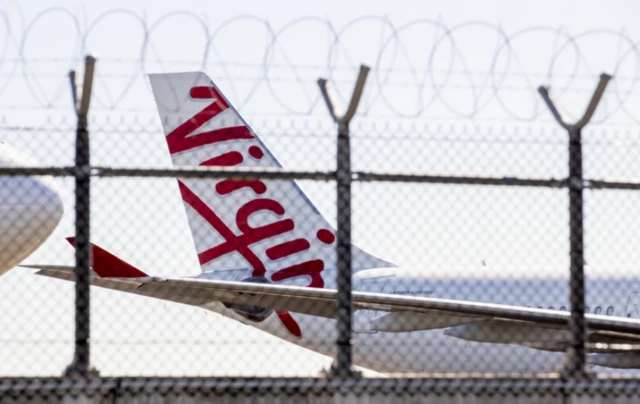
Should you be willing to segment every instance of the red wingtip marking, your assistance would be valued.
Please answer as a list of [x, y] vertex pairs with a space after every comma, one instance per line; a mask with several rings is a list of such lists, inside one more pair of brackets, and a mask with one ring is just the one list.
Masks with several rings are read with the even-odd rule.
[[[91, 267], [101, 278], [131, 278], [148, 277], [148, 275], [135, 267], [109, 252], [96, 245], [91, 243], [92, 264]], [[68, 237], [67, 240], [72, 246], [75, 246], [75, 237]]]
[[301, 337], [302, 333], [300, 327], [290, 313], [286, 311], [276, 310], [276, 313], [280, 321], [291, 334], [297, 337]]

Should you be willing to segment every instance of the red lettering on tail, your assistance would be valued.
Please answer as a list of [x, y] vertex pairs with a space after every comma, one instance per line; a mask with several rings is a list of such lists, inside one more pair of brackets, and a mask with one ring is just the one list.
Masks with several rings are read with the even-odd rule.
[[194, 99], [212, 99], [223, 109], [229, 108], [229, 106], [222, 96], [218, 92], [215, 87], [209, 86], [200, 86], [191, 88], [190, 93], [190, 97]]
[[190, 206], [220, 234], [224, 238], [226, 242], [211, 249], [199, 254], [199, 259], [202, 266], [208, 262], [232, 251], [236, 251], [241, 254], [246, 261], [252, 266], [253, 270], [254, 276], [263, 276], [266, 272], [264, 265], [260, 260], [248, 247], [249, 243], [238, 242], [238, 238], [218, 216], [215, 212], [211, 209], [181, 181], [178, 181], [183, 200]]
[[[183, 200], [223, 238], [223, 242], [198, 254], [201, 266], [227, 254], [238, 252], [252, 268], [252, 276], [266, 276], [266, 266], [250, 247], [254, 244], [293, 231], [296, 225], [292, 219], [285, 217], [285, 209], [278, 201], [268, 198], [259, 198], [248, 201], [236, 210], [235, 223], [240, 234], [236, 234], [216, 213], [213, 208], [209, 206], [182, 182], [178, 181]], [[253, 135], [246, 126], [229, 127], [194, 133], [209, 121], [231, 107], [214, 87], [199, 86], [191, 88], [189, 95], [193, 100], [209, 100], [204, 102], [204, 108], [179, 126], [167, 135], [167, 142], [171, 155], [206, 145], [234, 140], [254, 139]], [[280, 269], [272, 274], [271, 279], [276, 282], [303, 276], [310, 277], [309, 287], [323, 288], [324, 284], [322, 273], [324, 269], [323, 259], [314, 259]], [[267, 257], [273, 261], [288, 257], [311, 249], [310, 239], [297, 238], [274, 245], [265, 250]], [[247, 188], [260, 196], [268, 191], [266, 182], [255, 180], [240, 180], [224, 179], [216, 183], [215, 190], [219, 195], [227, 195], [239, 190]], [[199, 165], [208, 166], [237, 166], [245, 161], [242, 153], [236, 150], [227, 152], [204, 161]], [[289, 333], [297, 337], [302, 337], [302, 332], [298, 324], [288, 311], [276, 310], [277, 316]], [[261, 212], [275, 216], [275, 220], [255, 227], [249, 224], [252, 215]], [[326, 229], [320, 229], [316, 234], [317, 240], [325, 244], [334, 244], [336, 235]], [[251, 143], [242, 147], [248, 147], [248, 158], [259, 160], [264, 157], [264, 151]]]
[[308, 250], [310, 248], [310, 244], [305, 238], [299, 238], [294, 240], [288, 241], [271, 247], [266, 250], [266, 254], [270, 260], [277, 260], [300, 252]]
[[[248, 129], [244, 126], [229, 127], [201, 133], [189, 136], [189, 135], [214, 115], [211, 116], [201, 122], [197, 114], [194, 117], [177, 128], [167, 136], [167, 141], [169, 148], [169, 152], [173, 154], [199, 147], [205, 145], [232, 140], [245, 139], [252, 139], [253, 136]], [[205, 112], [206, 108], [201, 113]]]
[[297, 337], [301, 337], [302, 333], [300, 328], [298, 324], [288, 311], [275, 310], [280, 321], [291, 334]]
[[190, 90], [191, 99], [214, 99], [211, 103], [180, 125], [166, 136], [169, 152], [172, 154], [195, 148], [204, 145], [231, 140], [242, 139], [252, 139], [253, 137], [248, 128], [244, 126], [239, 126], [223, 128], [204, 132], [194, 135], [191, 134], [204, 124], [230, 107], [214, 87], [195, 87]]
[[[226, 195], [242, 188], [250, 188], [257, 194], [261, 194], [265, 193], [267, 189], [266, 184], [259, 180], [240, 180], [226, 179], [216, 184], [216, 191], [221, 195]], [[250, 156], [258, 160], [262, 158], [264, 154], [260, 148], [256, 146], [250, 146], [248, 150]]]
[[295, 225], [292, 219], [285, 219], [255, 228], [249, 225], [249, 217], [253, 214], [261, 210], [270, 211], [279, 216], [285, 215], [284, 208], [277, 201], [270, 199], [256, 199], [248, 202], [238, 209], [236, 216], [236, 224], [238, 228], [244, 235], [238, 238], [244, 238], [242, 241], [248, 245], [286, 233], [294, 229]]
[[236, 224], [242, 234], [237, 236], [219, 217], [213, 210], [209, 207], [183, 183], [179, 181], [180, 190], [184, 201], [190, 206], [205, 220], [226, 240], [222, 243], [207, 250], [198, 255], [201, 266], [202, 265], [234, 251], [239, 253], [253, 267], [252, 276], [265, 276], [266, 272], [264, 265], [260, 260], [251, 250], [249, 246], [260, 241], [291, 231], [294, 227], [294, 222], [289, 218], [255, 228], [249, 225], [248, 220], [251, 215], [261, 210], [267, 210], [279, 215], [284, 214], [284, 209], [278, 202], [268, 199], [259, 199], [248, 202], [239, 209], [236, 215]]
[[324, 284], [321, 274], [324, 268], [324, 262], [319, 259], [310, 261], [284, 268], [274, 273], [271, 278], [275, 281], [279, 281], [297, 277], [300, 276], [307, 276], [311, 277], [311, 281], [308, 287], [323, 288]]
[[200, 164], [202, 166], [234, 166], [239, 164], [244, 161], [242, 154], [236, 151], [231, 151], [215, 157], [205, 161]]
[[265, 184], [261, 181], [257, 180], [238, 180], [226, 179], [216, 184], [216, 191], [221, 195], [226, 195], [235, 191], [242, 188], [250, 188], [254, 193], [258, 194], [262, 194], [266, 192], [267, 188]]

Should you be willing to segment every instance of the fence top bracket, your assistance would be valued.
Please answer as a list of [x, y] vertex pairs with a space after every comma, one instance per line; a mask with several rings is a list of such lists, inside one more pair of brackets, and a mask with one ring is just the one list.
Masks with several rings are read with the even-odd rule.
[[365, 64], [361, 64], [350, 102], [346, 111], [343, 115], [340, 115], [337, 109], [331, 88], [330, 88], [326, 78], [322, 78], [318, 79], [318, 84], [332, 119], [339, 125], [348, 126], [356, 111], [361, 98], [368, 74], [371, 68]]
[[83, 119], [87, 118], [90, 103], [94, 73], [96, 58], [90, 54], [85, 57], [85, 65], [83, 82], [81, 88], [79, 83], [76, 71], [72, 69], [69, 73], [69, 76], [71, 87], [73, 106], [78, 118]]
[[583, 115], [577, 122], [572, 124], [568, 123], [563, 115], [556, 106], [549, 93], [549, 86], [539, 86], [538, 91], [547, 105], [557, 122], [565, 129], [571, 131], [580, 130], [589, 122], [593, 115], [609, 82], [614, 77], [611, 75], [603, 72], [600, 76], [599, 82]]

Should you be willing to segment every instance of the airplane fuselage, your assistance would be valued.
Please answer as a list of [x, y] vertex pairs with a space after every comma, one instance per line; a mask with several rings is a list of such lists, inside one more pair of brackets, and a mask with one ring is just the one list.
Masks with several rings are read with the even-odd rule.
[[[504, 338], [504, 329], [489, 330], [476, 341], [470, 341], [445, 334], [446, 326], [430, 330], [389, 332], [377, 330], [374, 320], [385, 314], [374, 310], [357, 310], [354, 314], [353, 330], [354, 358], [355, 364], [380, 372], [428, 372], [445, 373], [449, 372], [532, 373], [542, 373], [558, 371], [564, 356], [562, 348], [557, 353], [516, 344], [492, 343], [499, 338]], [[416, 275], [414, 271], [393, 268], [365, 270], [354, 274], [354, 289], [360, 291], [442, 298], [558, 310], [569, 310], [568, 280], [563, 279], [512, 279], [486, 278], [450, 279]], [[306, 315], [292, 314], [301, 329], [301, 337], [293, 336], [276, 316], [272, 315], [262, 322], [250, 321], [219, 303], [213, 303], [204, 307], [301, 346], [329, 356], [335, 355], [336, 320]], [[593, 279], [587, 281], [587, 309], [588, 313], [625, 317], [640, 317], [640, 281], [621, 279]], [[238, 281], [244, 271], [224, 271], [225, 273], [203, 274], [204, 277]], [[560, 333], [563, 339], [567, 332], [552, 330], [551, 338]], [[408, 316], [407, 321], [411, 323], [412, 317]]]

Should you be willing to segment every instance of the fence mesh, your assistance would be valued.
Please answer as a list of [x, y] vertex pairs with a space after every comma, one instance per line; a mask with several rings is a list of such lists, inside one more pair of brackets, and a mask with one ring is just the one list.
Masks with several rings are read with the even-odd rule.
[[[84, 22], [66, 9], [50, 9], [30, 18], [20, 29], [7, 25], [0, 88], [4, 118], [0, 119], [0, 207], [3, 216], [0, 293], [4, 302], [0, 325], [0, 377], [18, 394], [17, 379], [93, 375], [104, 388], [115, 378], [142, 377], [147, 386], [174, 378], [238, 378], [238, 385], [251, 390], [254, 376], [267, 383], [314, 380], [319, 389], [382, 385], [398, 389], [411, 377], [417, 390], [433, 388], [430, 382], [464, 376], [488, 390], [508, 386], [516, 380], [560, 393], [569, 381], [588, 389], [604, 379], [637, 385], [640, 290], [637, 280], [638, 181], [637, 142], [637, 46], [628, 33], [596, 30], [573, 34], [552, 27], [530, 27], [510, 32], [478, 20], [448, 27], [437, 19], [395, 25], [383, 17], [359, 18], [337, 27], [326, 19], [302, 18], [276, 28], [261, 18], [237, 17], [209, 26], [193, 13], [169, 13], [150, 22], [129, 11], [111, 10]], [[136, 29], [142, 34], [125, 49], [140, 52], [130, 58], [118, 53], [98, 60], [89, 127], [91, 167], [84, 171], [78, 161], [76, 116], [69, 112], [66, 71], [86, 49], [104, 47], [103, 28], [116, 43]], [[341, 172], [338, 127], [327, 116], [314, 79], [326, 74], [339, 102], [346, 105], [353, 83], [355, 56], [376, 55], [357, 118], [349, 125], [349, 172]], [[594, 72], [612, 67], [613, 78], [592, 120], [581, 132], [583, 180], [569, 172], [569, 135], [553, 119], [535, 88], [547, 82], [572, 121], [579, 117], [598, 80]], [[78, 336], [74, 279], [84, 238], [78, 230], [89, 224], [92, 244], [91, 337]], [[83, 38], [70, 59], [48, 58], [38, 38], [54, 20], [67, 19], [71, 37]], [[346, 341], [335, 319], [342, 299], [338, 270], [346, 255], [338, 248], [347, 235], [351, 242], [353, 322], [341, 328], [353, 337]], [[201, 42], [202, 59], [161, 56], [176, 49], [157, 45], [186, 23], [204, 33], [179, 33]], [[242, 29], [263, 40], [265, 47], [240, 47], [252, 58], [240, 60], [224, 57], [225, 36]], [[322, 37], [323, 62], [302, 64], [289, 57], [300, 51], [297, 35]], [[188, 77], [180, 82], [162, 75], [149, 81], [144, 73], [190, 70], [212, 70], [217, 89]], [[586, 301], [571, 301], [570, 274], [584, 257]], [[569, 312], [583, 304], [589, 327], [577, 342]], [[351, 44], [375, 31], [381, 39], [372, 49], [361, 49]], [[586, 369], [593, 378], [567, 371], [580, 362], [581, 344], [586, 344]], [[491, 47], [471, 50], [469, 38], [480, 35], [494, 38]], [[74, 205], [86, 191], [77, 184], [90, 175], [90, 204]], [[529, 45], [548, 46], [549, 58], [527, 56]], [[429, 53], [421, 50], [417, 66], [413, 50], [430, 31]], [[617, 48], [603, 64], [590, 51], [613, 48]], [[88, 364], [78, 345], [90, 345], [90, 369], [74, 366]], [[90, 206], [90, 223], [78, 222], [78, 211]], [[571, 202], [570, 192], [582, 194], [584, 205]], [[352, 362], [357, 374], [336, 367]], [[583, 217], [570, 215], [577, 206], [585, 210]], [[576, 220], [584, 221], [584, 234], [576, 230]], [[116, 21], [122, 25], [121, 33], [110, 29]]]
[[[358, 247], [406, 270], [408, 278], [387, 286], [387, 279], [405, 276], [393, 269], [383, 270], [370, 282], [357, 273], [354, 282], [358, 290], [503, 303], [561, 310], [567, 309], [568, 218], [566, 189], [385, 182], [355, 182], [353, 188], [353, 241]], [[297, 376], [316, 375], [332, 361], [205, 310], [169, 302], [138, 297], [95, 288], [92, 299], [92, 362], [103, 374], [124, 375], [224, 376], [233, 375]], [[528, 140], [529, 127], [514, 126], [497, 135], [488, 135], [483, 129], [445, 139], [413, 126], [395, 128], [393, 134], [356, 123], [352, 131], [354, 170], [365, 171], [450, 174], [564, 178], [566, 174], [566, 134], [552, 128], [539, 131], [534, 141]], [[200, 275], [200, 266], [193, 238], [216, 238], [203, 223], [191, 233], [175, 178], [92, 178], [92, 240], [154, 277]], [[34, 276], [30, 270], [16, 268], [3, 276], [4, 295], [11, 303], [2, 328], [6, 376], [57, 375], [67, 365], [73, 349], [73, 284]], [[356, 311], [354, 323], [356, 358], [373, 355], [373, 367], [383, 371], [448, 372], [460, 367], [461, 372], [529, 373], [558, 370], [562, 355], [514, 345], [482, 347], [442, 335], [442, 329], [425, 334], [411, 332], [418, 340], [406, 343], [402, 333], [373, 332], [372, 321], [385, 311]], [[589, 313], [627, 316], [634, 312], [634, 190], [592, 191], [585, 192], [587, 273], [590, 279], [605, 278], [599, 286], [604, 300], [591, 303]], [[330, 125], [305, 133], [266, 126], [253, 128], [285, 166], [302, 170], [334, 170], [335, 139]], [[158, 127], [125, 134], [93, 123], [92, 138], [96, 165], [156, 166], [156, 160], [167, 166], [168, 153], [162, 149], [163, 137]], [[64, 238], [74, 234], [74, 179], [55, 178], [66, 209], [60, 224], [43, 246], [26, 260], [27, 264], [74, 265], [74, 250]], [[589, 178], [632, 177], [634, 160], [628, 149], [615, 141], [602, 145], [602, 131], [584, 133]], [[331, 225], [335, 225], [335, 182], [302, 180], [297, 184]], [[73, 126], [6, 132], [5, 139], [24, 137], [56, 145], [60, 156], [71, 155]], [[307, 323], [303, 333], [324, 340], [317, 349], [332, 356], [334, 326], [327, 322]], [[220, 181], [215, 179], [190, 180], [203, 195]], [[238, 206], [221, 202], [218, 214], [235, 216]], [[417, 368], [403, 368], [418, 356], [431, 358]], [[517, 359], [510, 370], [502, 360], [488, 360], [484, 355]], [[251, 274], [244, 269], [226, 279], [242, 280]], [[300, 217], [305, 207], [292, 205], [290, 215]], [[618, 155], [615, 165], [606, 163], [603, 155]], [[294, 284], [305, 285], [314, 279], [303, 276]], [[286, 197], [284, 188], [274, 198]], [[306, 225], [303, 217], [297, 225], [304, 229]], [[273, 188], [289, 184], [275, 181]], [[407, 326], [417, 320], [407, 317]]]

